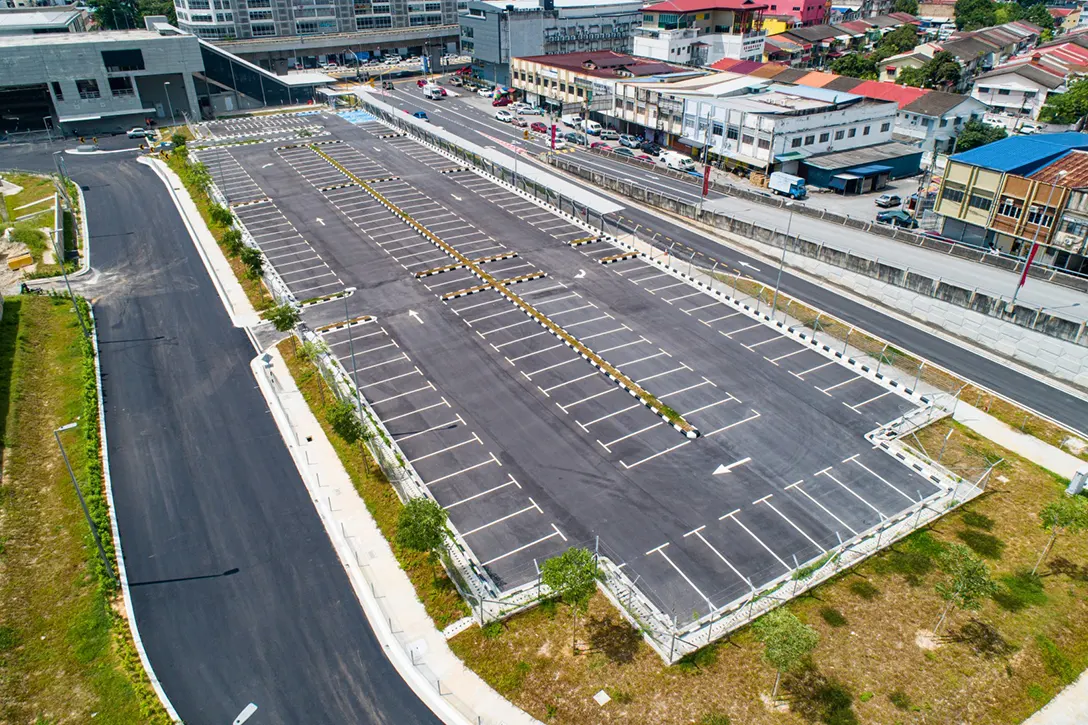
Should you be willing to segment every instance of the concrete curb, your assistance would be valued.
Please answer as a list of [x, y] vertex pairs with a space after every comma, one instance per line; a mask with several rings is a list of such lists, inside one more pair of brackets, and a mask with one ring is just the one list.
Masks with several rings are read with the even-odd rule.
[[152, 687], [169, 717], [176, 723], [182, 722], [155, 673], [145, 649], [133, 609], [130, 590], [116, 515], [109, 459], [108, 440], [106, 431], [101, 369], [97, 331], [97, 326], [92, 307], [88, 305], [91, 321], [92, 342], [95, 356], [94, 361], [99, 419], [99, 429], [104, 487], [106, 492], [118, 579], [119, 579], [129, 628], [139, 659]]

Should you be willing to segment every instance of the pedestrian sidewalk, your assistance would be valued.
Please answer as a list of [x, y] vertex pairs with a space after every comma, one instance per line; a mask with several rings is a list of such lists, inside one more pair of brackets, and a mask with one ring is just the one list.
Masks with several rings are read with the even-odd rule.
[[[270, 408], [367, 616], [390, 661], [413, 690], [445, 723], [463, 725], [540, 725], [537, 721], [503, 698], [463, 664], [448, 647], [445, 636], [434, 627], [406, 574], [401, 570], [389, 546], [354, 487], [326, 435], [298, 389], [276, 347], [270, 347], [251, 363], [258, 385], [268, 401]], [[457, 631], [473, 624], [470, 618], [448, 628]]]
[[1014, 428], [973, 406], [960, 402], [955, 409], [953, 418], [982, 436], [1064, 478], [1071, 479], [1079, 468], [1088, 467], [1088, 462], [1074, 456], [1033, 436], [1024, 433]]
[[1088, 673], [1083, 673], [1076, 681], [1063, 690], [1049, 703], [1023, 722], [1023, 725], [1072, 725], [1088, 723]]

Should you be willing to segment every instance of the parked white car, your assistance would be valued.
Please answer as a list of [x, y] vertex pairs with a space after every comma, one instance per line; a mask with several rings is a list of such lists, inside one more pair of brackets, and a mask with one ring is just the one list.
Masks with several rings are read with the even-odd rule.
[[495, 113], [495, 117], [497, 120], [506, 123], [512, 122], [515, 116], [512, 112], [506, 109], [501, 109]]
[[486, 98], [492, 98], [493, 94], [493, 90], [486, 88], [482, 88], [477, 91], [478, 96]]
[[146, 129], [138, 127], [130, 129], [127, 133], [128, 138], [132, 139], [139, 138], [145, 138], [148, 134]]

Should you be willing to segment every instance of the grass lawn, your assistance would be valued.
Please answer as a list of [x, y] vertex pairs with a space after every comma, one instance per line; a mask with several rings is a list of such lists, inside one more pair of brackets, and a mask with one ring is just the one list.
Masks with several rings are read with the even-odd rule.
[[427, 554], [404, 549], [395, 543], [398, 519], [402, 504], [395, 491], [369, 455], [359, 445], [349, 445], [334, 433], [326, 418], [327, 404], [335, 401], [335, 396], [312, 363], [298, 356], [290, 340], [286, 340], [277, 345], [292, 375], [348, 472], [356, 490], [366, 505], [392, 549], [401, 567], [407, 574], [415, 587], [417, 595], [437, 627], [441, 629], [469, 614], [468, 608], [443, 569], [436, 580]]
[[[766, 704], [776, 673], [761, 660], [762, 647], [747, 629], [679, 664], [668, 668], [599, 593], [577, 631], [580, 653], [573, 655], [570, 612], [564, 605], [541, 606], [499, 625], [469, 630], [450, 641], [455, 653], [499, 691], [545, 723], [707, 723], [827, 723], [837, 725], [853, 723], [1018, 723], [1048, 700], [1088, 665], [1088, 541], [1083, 537], [1061, 537], [1037, 580], [1027, 575], [1047, 537], [1036, 514], [1045, 503], [1063, 494], [1064, 481], [957, 425], [943, 460], [977, 479], [980, 456], [1006, 459], [995, 471], [987, 494], [787, 606], [800, 618], [820, 632], [821, 640], [807, 671], [784, 678], [782, 689], [789, 708], [774, 709]], [[935, 627], [943, 603], [933, 586], [942, 579], [935, 556], [950, 542], [964, 543], [984, 556], [1001, 590], [976, 613], [953, 612], [931, 650], [918, 646], [917, 637]], [[923, 446], [937, 448], [951, 423], [944, 421], [919, 434]], [[590, 698], [603, 688], [613, 700], [602, 708]]]
[[51, 202], [46, 202], [30, 207], [19, 209], [23, 205], [45, 198], [52, 199], [55, 189], [52, 177], [13, 172], [4, 172], [3, 177], [6, 181], [24, 187], [18, 194], [4, 196], [9, 219], [14, 222], [16, 217], [33, 212], [44, 212], [51, 209]]
[[274, 300], [260, 279], [254, 279], [249, 276], [239, 257], [230, 255], [222, 244], [222, 238], [228, 227], [221, 224], [212, 218], [211, 209], [213, 202], [206, 192], [192, 184], [184, 170], [186, 156], [179, 153], [170, 153], [165, 159], [167, 163], [181, 178], [203, 219], [222, 250], [234, 274], [254, 309], [261, 313], [274, 306]]
[[79, 323], [68, 300], [34, 296], [7, 298], [0, 327], [0, 427], [3, 437], [3, 484], [0, 488], [0, 722], [45, 725], [100, 723], [168, 723], [147, 682], [132, 646], [126, 622], [116, 613], [124, 609], [102, 578], [96, 548], [53, 437], [53, 429], [79, 419], [79, 428], [60, 434], [96, 521], [106, 524], [97, 458], [97, 409], [82, 347]]

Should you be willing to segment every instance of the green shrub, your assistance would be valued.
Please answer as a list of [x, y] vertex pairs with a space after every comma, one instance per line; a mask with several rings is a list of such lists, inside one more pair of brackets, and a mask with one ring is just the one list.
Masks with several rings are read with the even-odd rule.
[[992, 531], [994, 524], [993, 519], [983, 514], [970, 510], [964, 510], [961, 516], [962, 522], [967, 526], [980, 529], [987, 531]]
[[262, 275], [264, 266], [264, 257], [260, 250], [256, 248], [247, 246], [243, 246], [239, 256], [242, 262], [246, 267], [246, 274], [252, 279], [257, 279]]
[[187, 140], [184, 134], [176, 133], [171, 136], [170, 142], [174, 145], [175, 148], [181, 148], [186, 146]]
[[863, 703], [867, 702], [873, 699], [875, 693], [866, 691], [860, 694], [859, 697], [859, 701]]
[[623, 705], [630, 704], [634, 699], [627, 691], [608, 689], [607, 693], [612, 700], [618, 704]]
[[14, 226], [9, 235], [9, 239], [13, 242], [25, 245], [36, 258], [40, 257], [49, 244], [48, 236], [41, 230], [31, 224], [25, 223], [19, 223]]
[[503, 632], [504, 627], [501, 621], [494, 621], [484, 625], [481, 629], [481, 634], [486, 639], [497, 639]]
[[959, 530], [955, 535], [977, 554], [990, 559], [997, 559], [1001, 558], [1005, 546], [1004, 542], [991, 534], [973, 529]]
[[232, 257], [238, 256], [244, 247], [241, 233], [238, 229], [231, 228], [222, 235], [220, 242], [227, 254]]
[[827, 624], [833, 627], [841, 627], [846, 625], [847, 621], [840, 611], [834, 607], [826, 606], [820, 609], [820, 615]]
[[1027, 570], [1023, 570], [1013, 575], [1008, 575], [1000, 579], [1002, 587], [992, 596], [997, 604], [1007, 611], [1016, 612], [1031, 606], [1039, 606], [1046, 603], [1047, 596], [1044, 590], [1041, 578]]
[[902, 575], [910, 586], [919, 586], [926, 576], [937, 568], [937, 559], [947, 546], [933, 537], [928, 531], [919, 531], [903, 540], [899, 546], [888, 551], [874, 563], [874, 568], [880, 573], [894, 573]]
[[17, 634], [13, 627], [5, 626], [0, 626], [0, 653], [6, 652], [15, 648], [18, 641]]
[[225, 227], [229, 227], [233, 226], [233, 216], [229, 208], [214, 203], [209, 205], [209, 216], [213, 223]]
[[690, 653], [682, 658], [677, 662], [676, 667], [682, 671], [692, 672], [712, 666], [717, 661], [718, 655], [719, 643], [712, 643], [712, 644]]

